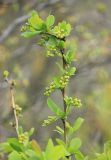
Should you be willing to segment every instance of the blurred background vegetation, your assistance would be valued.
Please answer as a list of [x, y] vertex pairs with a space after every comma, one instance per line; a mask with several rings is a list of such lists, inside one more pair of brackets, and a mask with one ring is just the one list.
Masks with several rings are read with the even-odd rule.
[[[8, 87], [2, 77], [2, 73], [5, 69], [9, 70], [11, 74], [11, 78], [15, 78], [17, 82], [16, 93], [16, 101], [23, 109], [23, 116], [20, 121], [26, 130], [32, 127], [35, 127], [35, 132], [34, 136], [43, 148], [46, 143], [50, 135], [50, 133], [53, 139], [57, 133], [51, 131], [54, 130], [56, 126], [52, 125], [45, 128], [40, 126], [49, 113], [44, 95], [43, 95], [45, 86], [49, 84], [52, 76], [56, 75], [57, 68], [54, 64], [55, 59], [46, 59], [45, 54], [45, 50], [37, 45], [37, 38], [30, 39], [25, 39], [21, 36], [20, 29], [27, 19], [29, 17], [30, 11], [34, 9], [38, 11], [43, 18], [47, 17], [50, 13], [54, 15], [58, 22], [65, 19], [67, 21], [71, 23], [73, 29], [68, 41], [73, 45], [77, 44], [77, 51], [75, 65], [77, 68], [76, 76], [71, 79], [71, 83], [68, 91], [71, 95], [76, 96], [82, 99], [82, 110], [74, 110], [69, 121], [73, 122], [77, 116], [82, 116], [85, 120], [84, 124], [77, 134], [80, 136], [83, 142], [83, 146], [82, 150], [87, 154], [91, 154], [95, 151], [98, 152], [102, 150], [104, 142], [111, 138], [111, 130], [110, 126], [111, 112], [111, 50], [111, 0], [0, 0], [0, 142], [3, 142], [7, 137], [16, 135], [14, 131], [8, 123], [13, 120], [12, 112], [10, 110], [10, 101]], [[59, 99], [60, 93], [53, 94], [58, 103]]]

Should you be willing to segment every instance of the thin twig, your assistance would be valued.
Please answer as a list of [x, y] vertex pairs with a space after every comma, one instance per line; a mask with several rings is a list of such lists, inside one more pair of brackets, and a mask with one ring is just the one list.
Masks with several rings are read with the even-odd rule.
[[17, 136], [19, 136], [19, 127], [18, 118], [16, 110], [16, 107], [14, 95], [14, 87], [12, 83], [13, 82], [10, 82], [7, 78], [5, 79], [9, 86], [10, 93], [11, 99], [11, 107], [13, 111], [14, 114], [15, 124], [14, 126], [16, 130]]
[[19, 135], [19, 131], [18, 118], [16, 111], [15, 107], [16, 109], [16, 106], [14, 96], [14, 92], [13, 87], [10, 87], [10, 92], [11, 98], [12, 108], [14, 113], [15, 123], [15, 127], [17, 135], [18, 136]]

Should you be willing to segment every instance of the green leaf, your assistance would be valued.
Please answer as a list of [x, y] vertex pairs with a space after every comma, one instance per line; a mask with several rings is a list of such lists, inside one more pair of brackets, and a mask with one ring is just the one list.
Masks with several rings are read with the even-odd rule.
[[70, 76], [74, 75], [76, 71], [76, 68], [74, 67], [72, 67], [69, 71]]
[[70, 24], [68, 23], [66, 26], [67, 31], [67, 35], [69, 35], [71, 31], [71, 29], [72, 29]]
[[25, 151], [25, 153], [28, 157], [28, 160], [40, 160], [41, 159], [40, 155], [39, 155], [34, 151], [31, 149], [29, 149]]
[[8, 142], [13, 149], [19, 152], [23, 151], [23, 148], [22, 144], [20, 144], [16, 138], [10, 138], [9, 137]]
[[84, 119], [80, 117], [78, 118], [77, 119], [74, 124], [73, 127], [73, 132], [77, 131], [81, 126], [84, 121]]
[[55, 131], [62, 135], [64, 134], [64, 130], [58, 126], [56, 126], [56, 130]]
[[66, 54], [65, 57], [65, 58], [68, 64], [69, 63], [70, 64], [73, 60], [74, 62], [74, 59], [75, 53], [73, 49], [69, 49]]
[[63, 145], [60, 145], [54, 146], [52, 141], [51, 138], [48, 142], [48, 144], [46, 148], [45, 155], [45, 160], [52, 160], [52, 156], [53, 158], [53, 160], [59, 160], [60, 158], [64, 158], [66, 153], [67, 154], [69, 155], [69, 154], [65, 149]]
[[79, 129], [84, 121], [84, 119], [80, 117], [78, 118], [77, 119], [74, 124], [72, 128], [71, 125], [68, 131], [68, 135], [69, 137], [75, 132]]
[[59, 145], [63, 145], [65, 148], [66, 145], [63, 140], [62, 140], [58, 138], [56, 138], [56, 140]]
[[107, 160], [108, 158], [106, 154], [104, 153], [103, 152], [100, 156], [99, 154], [96, 160]]
[[104, 148], [104, 152], [108, 152], [106, 151], [111, 150], [111, 141], [107, 141], [109, 142], [105, 143]]
[[32, 12], [31, 16], [28, 20], [29, 25], [35, 29], [40, 31], [42, 29], [43, 21], [39, 16], [37, 12], [36, 11], [32, 11]]
[[28, 133], [28, 135], [29, 137], [33, 135], [35, 129], [33, 128], [31, 128]]
[[21, 134], [25, 131], [23, 131], [23, 127], [21, 126], [19, 126], [18, 131], [19, 129], [19, 134]]
[[68, 151], [72, 154], [78, 151], [81, 145], [81, 140], [79, 138], [75, 138], [73, 139], [72, 139], [69, 145]]
[[86, 156], [85, 158], [83, 155], [80, 151], [76, 151], [78, 152], [75, 152], [75, 156], [77, 160], [86, 160]]
[[13, 151], [13, 149], [8, 142], [4, 142], [6, 143], [1, 143], [0, 145], [0, 149], [4, 151], [5, 152], [9, 152]]
[[49, 108], [59, 117], [64, 117], [65, 115], [65, 113], [61, 111], [61, 109], [55, 104], [51, 98], [48, 98], [47, 103]]
[[53, 156], [54, 148], [54, 147], [53, 143], [51, 139], [50, 140], [49, 138], [48, 143], [46, 147], [45, 156], [46, 156], [46, 160], [51, 160]]
[[41, 32], [42, 31], [37, 31], [29, 32], [31, 31], [27, 31], [21, 34], [21, 35], [26, 38], [30, 38], [35, 36], [36, 35], [40, 34]]
[[40, 147], [37, 141], [33, 140], [32, 139], [31, 144], [33, 149], [38, 155], [42, 155], [42, 152]]
[[107, 153], [107, 158], [110, 160], [111, 158], [111, 151], [110, 149]]
[[[53, 158], [54, 156], [53, 160], [58, 160], [65, 157], [65, 153], [66, 151], [63, 145], [59, 145], [54, 148]], [[67, 155], [69, 155], [68, 152]]]
[[63, 21], [59, 23], [58, 26], [62, 29], [66, 30], [66, 25], [67, 25], [66, 21]]
[[65, 42], [63, 40], [59, 40], [61, 41], [58, 41], [58, 47], [61, 49], [65, 48]]
[[8, 160], [22, 160], [22, 159], [19, 153], [15, 151], [13, 151], [10, 155], [9, 153]]
[[46, 20], [46, 24], [48, 28], [52, 26], [54, 24], [55, 20], [55, 19], [53, 15], [49, 15]]

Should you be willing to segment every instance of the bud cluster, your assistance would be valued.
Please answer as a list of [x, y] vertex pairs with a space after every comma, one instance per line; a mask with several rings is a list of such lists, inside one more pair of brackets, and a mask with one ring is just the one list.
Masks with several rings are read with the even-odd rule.
[[64, 35], [65, 30], [58, 26], [56, 26], [55, 29], [56, 29], [55, 34], [57, 38], [61, 38], [61, 39], [65, 37], [65, 33]]
[[23, 133], [18, 136], [19, 142], [19, 143], [24, 144], [28, 139], [28, 137], [26, 133]]
[[57, 48], [56, 50], [55, 46], [51, 45], [53, 46], [49, 45], [51, 46], [47, 48], [47, 56], [50, 57], [48, 56], [53, 57], [55, 55], [53, 54], [57, 52]]
[[8, 79], [9, 73], [6, 69], [3, 73], [3, 77], [6, 79], [7, 77]]
[[51, 82], [50, 86], [48, 87], [46, 87], [44, 94], [44, 95], [48, 96], [54, 91], [55, 87], [56, 87], [54, 82]]
[[55, 116], [48, 116], [48, 119], [46, 121], [45, 119], [42, 125], [42, 126], [46, 126], [56, 121], [57, 119], [57, 117]]
[[11, 83], [12, 86], [16, 86], [16, 81], [14, 80], [12, 80]]
[[30, 28], [32, 28], [29, 23], [26, 23], [25, 25], [21, 27], [21, 32], [25, 32], [26, 31]]
[[69, 81], [69, 79], [70, 77], [68, 72], [66, 71], [62, 77], [60, 79], [60, 87], [62, 88], [66, 87]]
[[81, 101], [80, 99], [69, 97], [66, 96], [65, 99], [65, 103], [66, 101], [67, 106], [75, 106], [79, 108], [82, 106]]
[[21, 32], [25, 32], [27, 30], [27, 26], [22, 26], [21, 28]]
[[15, 108], [17, 116], [19, 116], [21, 114], [22, 108], [18, 105], [16, 103], [14, 110]]

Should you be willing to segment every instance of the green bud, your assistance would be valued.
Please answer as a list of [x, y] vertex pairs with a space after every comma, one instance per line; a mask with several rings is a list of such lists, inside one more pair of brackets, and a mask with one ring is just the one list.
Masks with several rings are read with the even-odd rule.
[[6, 78], [8, 78], [9, 74], [9, 73], [6, 69], [3, 73], [3, 77]]
[[19, 143], [23, 143], [22, 144], [26, 142], [28, 139], [27, 135], [24, 133], [23, 133], [18, 136], [19, 142]]
[[14, 80], [12, 80], [11, 84], [12, 86], [16, 86], [16, 81]]
[[15, 110], [19, 112], [23, 111], [22, 110], [21, 106], [20, 108], [19, 105], [16, 104], [15, 106]]

